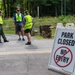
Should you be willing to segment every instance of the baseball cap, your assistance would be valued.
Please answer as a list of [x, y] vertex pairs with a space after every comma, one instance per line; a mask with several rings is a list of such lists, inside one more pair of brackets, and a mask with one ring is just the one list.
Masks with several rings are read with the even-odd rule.
[[30, 11], [26, 10], [23, 12], [27, 13]]

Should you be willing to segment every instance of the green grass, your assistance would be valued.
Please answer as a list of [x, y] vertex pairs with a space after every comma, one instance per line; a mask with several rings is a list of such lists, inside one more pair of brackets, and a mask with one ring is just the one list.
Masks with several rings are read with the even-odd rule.
[[4, 30], [4, 33], [7, 34], [15, 34], [15, 30]]
[[[67, 15], [69, 16], [65, 16], [53, 17], [41, 17], [39, 20], [36, 16], [34, 19], [34, 29], [37, 30], [39, 29], [39, 26], [47, 25], [56, 26], [58, 22], [59, 23], [63, 23], [64, 27], [66, 24], [67, 23], [74, 23], [75, 25], [75, 17], [73, 16]], [[10, 19], [5, 19], [4, 21], [4, 25], [3, 26], [5, 34], [15, 34], [14, 26], [14, 22], [13, 18], [8, 18]], [[39, 39], [43, 39], [43, 37], [39, 35], [35, 36], [34, 37]], [[53, 37], [55, 33], [55, 29], [51, 29], [52, 31], [52, 35]]]

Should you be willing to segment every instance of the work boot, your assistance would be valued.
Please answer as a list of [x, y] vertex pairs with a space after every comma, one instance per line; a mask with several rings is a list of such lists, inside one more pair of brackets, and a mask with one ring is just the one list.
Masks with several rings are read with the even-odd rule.
[[8, 40], [4, 40], [4, 42], [10, 42]]
[[31, 45], [31, 42], [28, 42], [24, 45]]
[[19, 38], [18, 41], [21, 41], [21, 38]]
[[22, 38], [23, 41], [26, 41], [24, 40], [26, 39]]
[[0, 43], [2, 43], [1, 40]]

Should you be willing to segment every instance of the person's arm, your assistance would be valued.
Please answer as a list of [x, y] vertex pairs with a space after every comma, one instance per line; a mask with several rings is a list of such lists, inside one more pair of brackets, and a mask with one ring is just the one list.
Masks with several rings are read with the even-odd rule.
[[14, 15], [14, 26], [16, 30], [16, 15]]
[[24, 15], [22, 14], [21, 13], [22, 17], [22, 28], [24, 28]]
[[26, 21], [25, 17], [24, 16], [23, 23], [25, 26]]

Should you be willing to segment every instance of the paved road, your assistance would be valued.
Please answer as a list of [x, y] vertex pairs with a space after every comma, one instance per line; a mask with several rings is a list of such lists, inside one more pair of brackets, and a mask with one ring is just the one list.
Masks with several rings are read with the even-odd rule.
[[26, 41], [21, 41], [17, 41], [18, 37], [17, 35], [6, 35], [10, 42], [6, 43], [4, 43], [0, 44], [0, 75], [63, 75], [65, 74], [61, 74], [50, 70], [48, 70], [48, 64], [50, 57], [51, 52], [53, 44], [53, 40], [37, 40], [33, 38], [32, 39], [32, 45], [29, 46], [25, 45], [25, 42], [27, 42], [27, 41], [26, 36], [25, 39]]

